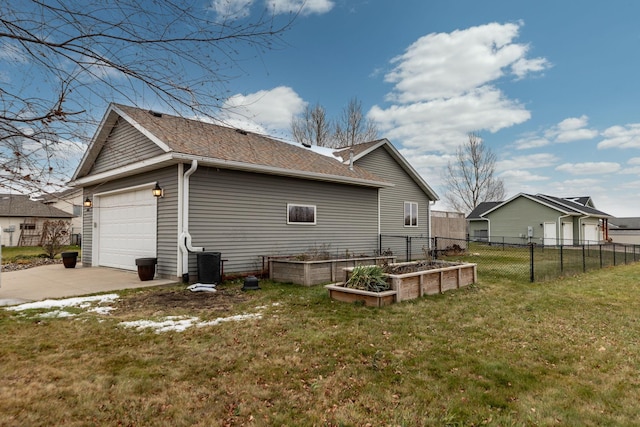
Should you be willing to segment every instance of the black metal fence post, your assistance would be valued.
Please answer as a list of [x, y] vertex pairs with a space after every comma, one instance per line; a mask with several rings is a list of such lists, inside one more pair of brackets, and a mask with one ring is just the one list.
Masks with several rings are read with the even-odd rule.
[[600, 252], [599, 253], [599, 257], [600, 267], [602, 270], [603, 266], [603, 258], [602, 245], [599, 245]]
[[534, 248], [533, 244], [530, 245], [530, 282], [533, 283], [535, 279], [534, 270]]
[[406, 261], [410, 261], [412, 260], [411, 253], [411, 238], [410, 236], [406, 236]]
[[438, 258], [438, 237], [434, 237], [433, 257], [433, 258], [437, 260]]
[[585, 244], [583, 244], [582, 247], [582, 256], [583, 272], [586, 272], [586, 251]]
[[561, 245], [559, 246], [560, 254], [560, 269], [561, 275], [564, 271], [564, 267], [563, 250], [563, 245]]

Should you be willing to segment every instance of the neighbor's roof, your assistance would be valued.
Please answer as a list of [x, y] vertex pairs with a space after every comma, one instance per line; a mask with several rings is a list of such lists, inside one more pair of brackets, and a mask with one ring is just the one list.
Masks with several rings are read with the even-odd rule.
[[609, 227], [617, 229], [640, 230], [640, 217], [621, 217], [619, 218], [612, 218], [609, 222]]
[[29, 217], [52, 218], [72, 218], [73, 215], [39, 201], [30, 200], [29, 196], [23, 195], [0, 194], [0, 217]]
[[[506, 201], [500, 202], [484, 202], [479, 205], [468, 215], [467, 219], [481, 219], [489, 213], [503, 206], [520, 197], [524, 197], [528, 199], [556, 210], [565, 215], [578, 216], [590, 216], [600, 218], [610, 218], [611, 215], [593, 208], [574, 201], [575, 197], [570, 199], [541, 194], [531, 195], [533, 194], [519, 193]], [[590, 197], [582, 197], [580, 201], [586, 202], [591, 200]]]
[[468, 220], [483, 219], [482, 215], [486, 212], [503, 203], [502, 201], [496, 201], [492, 202], [482, 202], [475, 207], [467, 217]]
[[392, 186], [365, 169], [357, 167], [351, 168], [334, 158], [320, 154], [301, 145], [289, 143], [258, 134], [237, 129], [171, 115], [152, 112], [133, 107], [116, 104], [111, 104], [99, 129], [72, 180], [79, 181], [90, 173], [91, 167], [116, 122], [118, 117], [122, 117], [152, 140], [169, 155], [166, 161], [176, 163], [197, 159], [201, 164], [266, 173], [295, 176], [321, 180], [334, 181], [377, 187]]

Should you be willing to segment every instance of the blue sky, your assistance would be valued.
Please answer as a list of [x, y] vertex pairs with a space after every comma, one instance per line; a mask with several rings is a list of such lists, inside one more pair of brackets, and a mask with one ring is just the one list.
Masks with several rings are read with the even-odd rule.
[[[598, 208], [616, 216], [640, 216], [640, 116], [638, 112], [640, 77], [640, 2], [550, 1], [523, 2], [505, 1], [401, 1], [318, 0], [307, 2], [304, 11], [284, 38], [288, 45], [243, 64], [243, 73], [229, 85], [235, 95], [229, 103], [247, 105], [238, 124], [252, 118], [254, 129], [286, 138], [291, 115], [301, 112], [305, 104], [321, 103], [330, 117], [337, 118], [349, 99], [357, 96], [369, 118], [376, 122], [383, 137], [390, 139], [442, 198], [446, 190], [441, 186], [444, 169], [458, 145], [465, 142], [467, 133], [477, 130], [487, 145], [499, 156], [497, 172], [505, 181], [508, 197], [521, 192], [569, 196], [590, 195]], [[254, 0], [253, 11], [265, 6]], [[440, 202], [435, 209], [447, 209]]]
[[[382, 136], [391, 140], [429, 184], [443, 197], [442, 179], [447, 162], [451, 160], [457, 146], [465, 142], [469, 132], [478, 131], [486, 144], [498, 155], [497, 173], [504, 179], [508, 197], [521, 192], [550, 194], [557, 196], [591, 196], [597, 208], [616, 216], [640, 216], [640, 116], [637, 109], [640, 92], [640, 1], [616, 0], [610, 2], [565, 0], [527, 2], [508, 0], [404, 0], [397, 2], [381, 0], [307, 0], [299, 16], [276, 49], [257, 54], [254, 48], [239, 52], [234, 77], [229, 82], [224, 118], [237, 126], [288, 139], [291, 116], [301, 113], [306, 105], [322, 104], [330, 118], [337, 118], [352, 97], [358, 97], [367, 116], [376, 123]], [[290, 11], [301, 7], [301, 0], [209, 0], [209, 13], [223, 9], [256, 16], [267, 10], [285, 19]], [[134, 99], [140, 108], [154, 108], [154, 101], [141, 96]], [[435, 209], [448, 209], [442, 202]]]

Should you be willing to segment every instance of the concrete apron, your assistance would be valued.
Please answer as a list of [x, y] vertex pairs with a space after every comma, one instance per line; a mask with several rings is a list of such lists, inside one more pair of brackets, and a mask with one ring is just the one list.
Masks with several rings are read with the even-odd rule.
[[135, 271], [130, 271], [104, 267], [82, 267], [79, 263], [74, 269], [66, 268], [61, 264], [55, 264], [9, 272], [0, 272], [0, 306], [14, 305], [47, 299], [65, 298], [128, 289], [174, 284], [176, 280], [166, 279], [156, 279], [142, 282]]

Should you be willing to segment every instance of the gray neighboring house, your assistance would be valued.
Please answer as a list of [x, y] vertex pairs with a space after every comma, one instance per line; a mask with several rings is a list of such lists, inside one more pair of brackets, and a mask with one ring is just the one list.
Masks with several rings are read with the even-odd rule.
[[[430, 235], [430, 205], [438, 197], [386, 138], [333, 153], [330, 149], [309, 148], [249, 132], [122, 105], [111, 104], [69, 185], [83, 189], [83, 199], [91, 201], [92, 206], [84, 212], [82, 261], [85, 265], [135, 269], [135, 258], [154, 257], [158, 258], [157, 272], [161, 277], [195, 279], [197, 275], [197, 252], [220, 252], [224, 261], [224, 273], [244, 274], [262, 271], [262, 256], [299, 253], [314, 247], [328, 248], [333, 253], [371, 253], [378, 250], [379, 234]], [[163, 193], [160, 198], [151, 193], [155, 187]]]
[[609, 222], [609, 236], [613, 243], [633, 244], [636, 245], [640, 244], [640, 217], [620, 217], [618, 218], [612, 218]]
[[505, 201], [480, 203], [468, 216], [469, 238], [494, 242], [521, 243], [534, 243], [548, 245], [573, 245], [587, 243], [597, 243], [608, 239], [608, 222], [610, 215], [596, 209], [590, 197], [568, 197], [564, 198], [541, 194], [530, 194], [520, 193]]
[[40, 246], [42, 243], [43, 225], [48, 220], [63, 220], [69, 222], [70, 226], [73, 215], [60, 209], [45, 204], [40, 201], [31, 199], [28, 195], [0, 194], [0, 226], [2, 229], [2, 234], [0, 237], [0, 243], [4, 246]]

